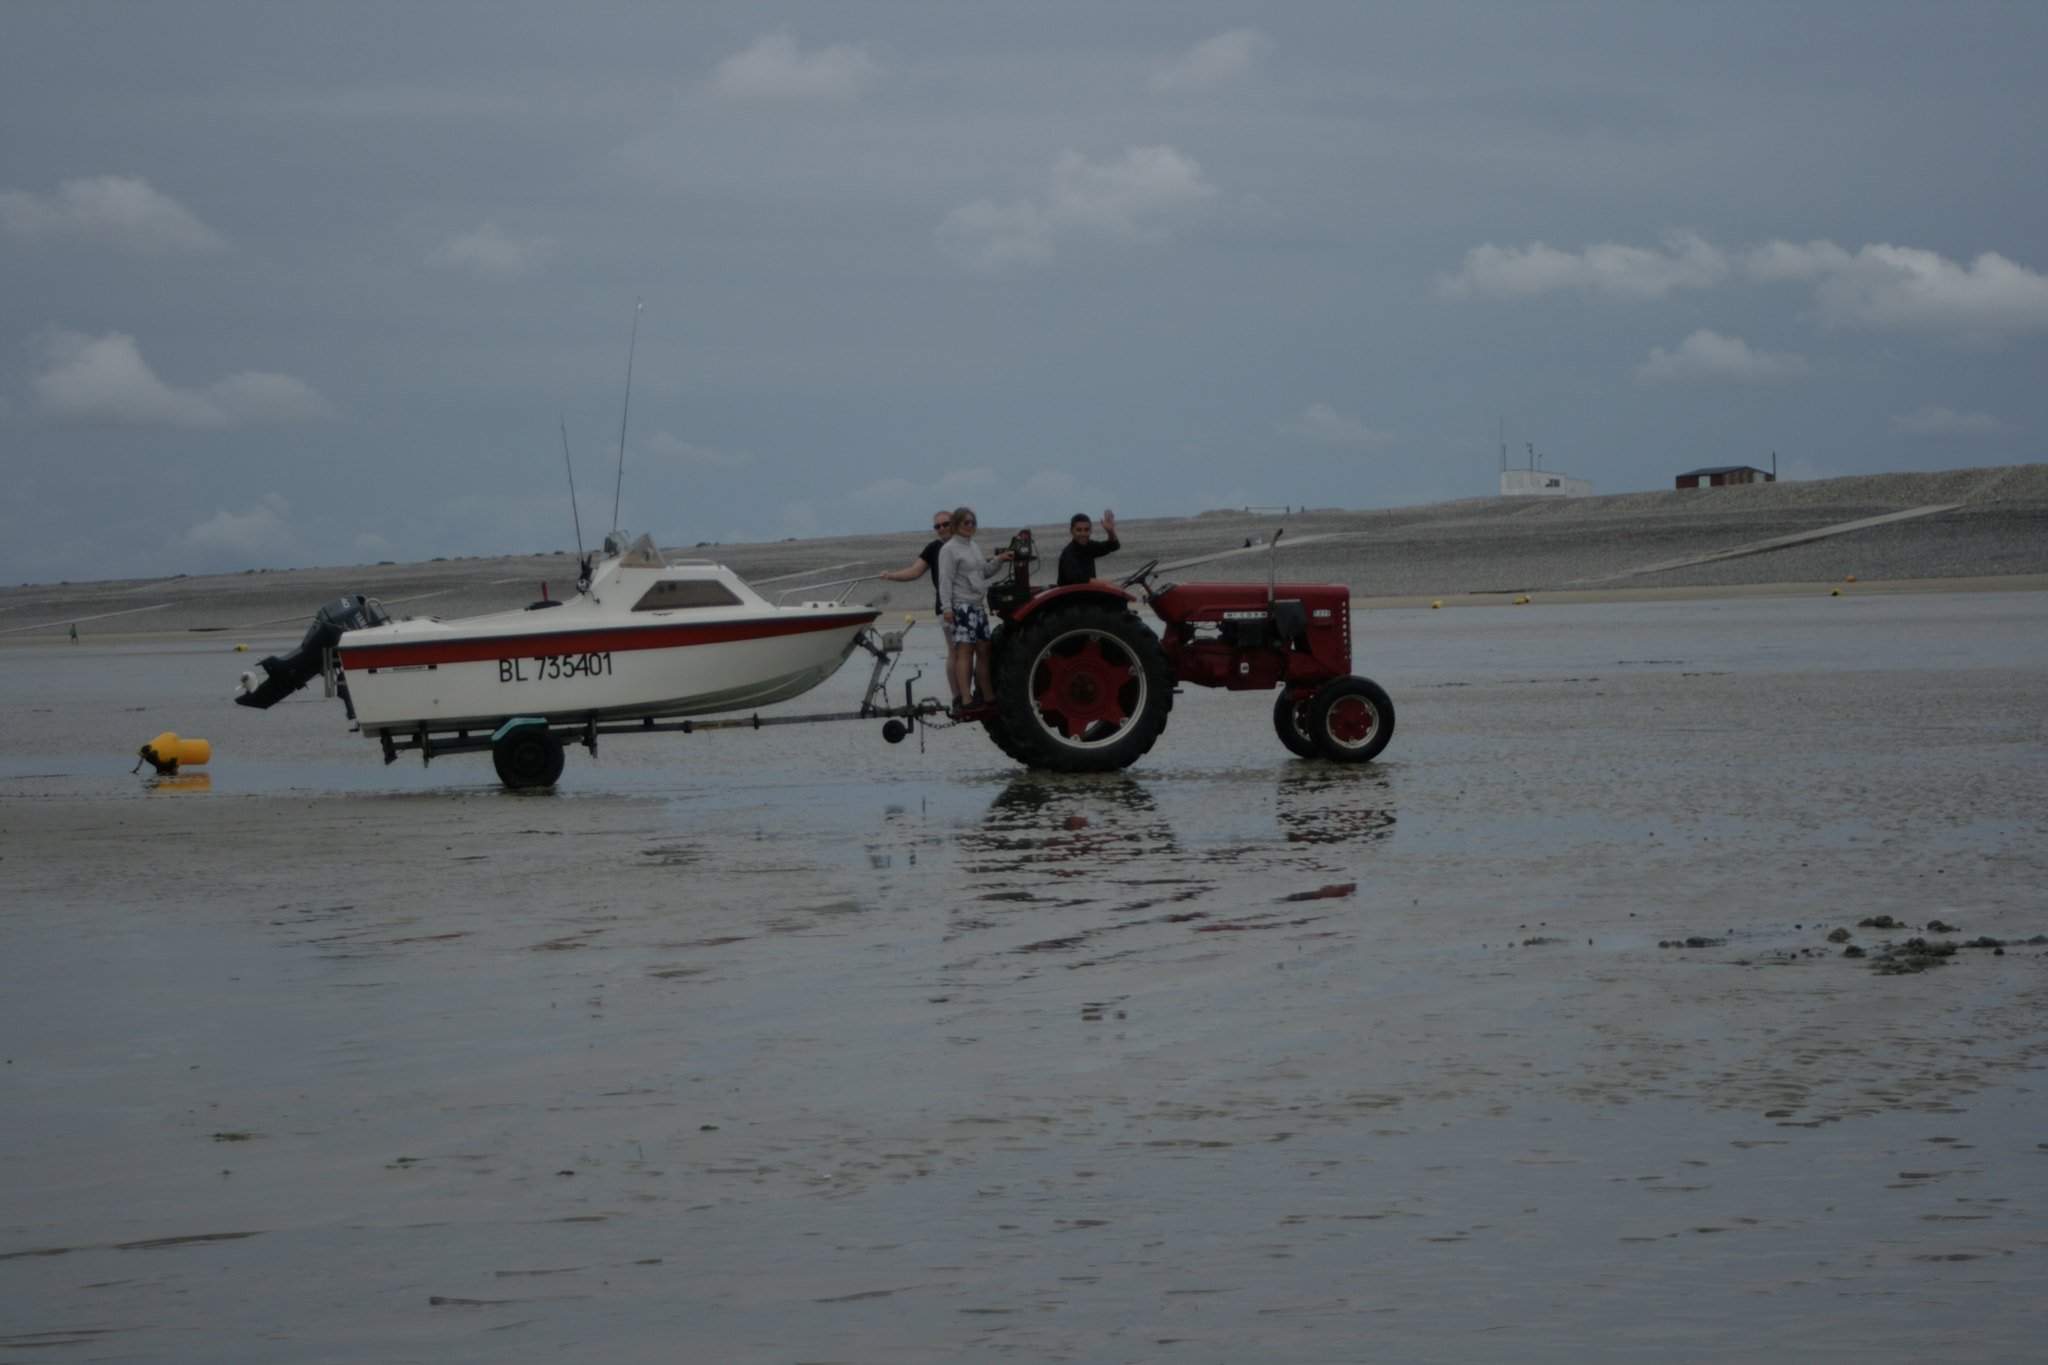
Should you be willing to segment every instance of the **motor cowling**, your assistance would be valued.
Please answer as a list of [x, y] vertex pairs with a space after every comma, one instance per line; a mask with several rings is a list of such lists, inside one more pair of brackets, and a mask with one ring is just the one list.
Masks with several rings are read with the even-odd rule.
[[265, 657], [258, 668], [242, 675], [241, 692], [234, 699], [237, 704], [265, 710], [300, 689], [321, 672], [326, 651], [336, 645], [345, 631], [383, 624], [390, 620], [380, 603], [362, 595], [347, 595], [321, 608], [298, 647], [286, 655]]

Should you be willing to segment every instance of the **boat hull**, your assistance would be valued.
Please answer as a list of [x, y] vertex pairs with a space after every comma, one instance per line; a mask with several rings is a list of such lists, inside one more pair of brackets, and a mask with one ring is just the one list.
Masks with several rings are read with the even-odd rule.
[[835, 673], [855, 646], [857, 634], [880, 614], [868, 608], [773, 612], [725, 619], [538, 628], [540, 623], [515, 618], [517, 629], [492, 630], [482, 621], [414, 628], [402, 625], [347, 633], [337, 651], [360, 727], [367, 736], [483, 728], [517, 715], [568, 723], [695, 715], [769, 705], [802, 694]]

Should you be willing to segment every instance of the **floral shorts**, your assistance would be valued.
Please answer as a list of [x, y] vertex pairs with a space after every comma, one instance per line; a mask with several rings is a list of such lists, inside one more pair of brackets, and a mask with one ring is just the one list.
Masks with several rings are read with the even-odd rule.
[[989, 641], [992, 637], [990, 622], [983, 605], [974, 603], [955, 603], [951, 609], [953, 620], [951, 628], [951, 638], [955, 644], [970, 644]]

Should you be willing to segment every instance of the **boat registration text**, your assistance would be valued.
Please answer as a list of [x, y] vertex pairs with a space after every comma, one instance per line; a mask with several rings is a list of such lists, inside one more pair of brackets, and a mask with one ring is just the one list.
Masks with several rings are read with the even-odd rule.
[[606, 652], [502, 659], [498, 661], [500, 683], [511, 683], [581, 677], [611, 676], [612, 672], [612, 654]]

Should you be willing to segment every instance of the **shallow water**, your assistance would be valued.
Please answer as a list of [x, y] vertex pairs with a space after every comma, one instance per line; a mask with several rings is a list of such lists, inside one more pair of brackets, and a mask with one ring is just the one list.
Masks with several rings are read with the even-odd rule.
[[[481, 1360], [573, 1355], [771, 1360], [2032, 1360], [2041, 1336], [2044, 944], [2043, 858], [2048, 597], [1999, 595], [1377, 613], [1358, 618], [1359, 665], [1392, 691], [1400, 719], [1385, 761], [1352, 769], [1289, 759], [1271, 736], [1268, 698], [1188, 691], [1157, 750], [1126, 775], [1060, 779], [1021, 774], [970, 729], [886, 747], [869, 724], [608, 740], [551, 794], [500, 791], [483, 755], [386, 766], [325, 701], [253, 713], [225, 702], [246, 657], [221, 648], [12, 647], [0, 655], [0, 1011], [5, 1159], [0, 1192], [0, 1346], [113, 1360]], [[1871, 949], [1905, 934], [1856, 926], [1874, 913], [2013, 941], [1917, 975], [1878, 976], [1825, 938], [1837, 926]], [[131, 775], [133, 748], [165, 728], [214, 742], [204, 784]], [[784, 710], [840, 709], [860, 690], [851, 672]], [[904, 666], [938, 676], [930, 638]]]

